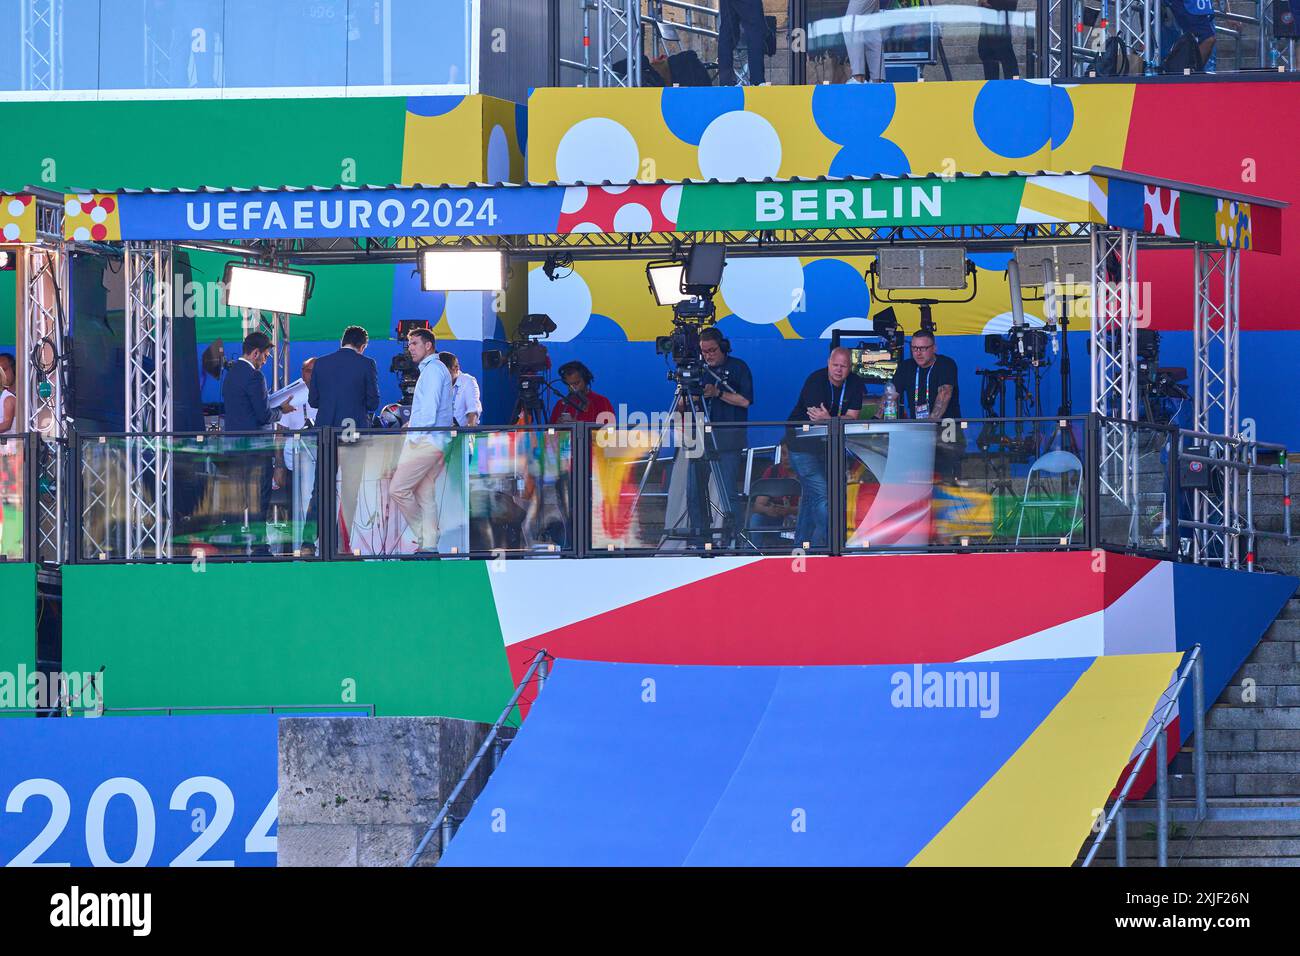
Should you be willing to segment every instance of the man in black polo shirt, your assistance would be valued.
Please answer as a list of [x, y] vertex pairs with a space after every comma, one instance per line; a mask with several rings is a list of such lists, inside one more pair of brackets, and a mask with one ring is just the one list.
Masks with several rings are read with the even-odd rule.
[[[825, 427], [834, 418], [854, 419], [858, 417], [865, 398], [864, 380], [850, 372], [851, 357], [848, 348], [832, 349], [825, 369], [819, 369], [808, 376], [787, 419], [792, 422], [808, 422]], [[790, 440], [791, 462], [802, 488], [794, 538], [798, 546], [825, 547], [828, 543], [828, 491], [827, 460], [828, 436], [803, 436], [802, 429], [794, 428]]]
[[[935, 336], [930, 331], [918, 331], [911, 336], [911, 358], [901, 362], [893, 378], [893, 385], [898, 395], [900, 417], [940, 422], [946, 419], [955, 420], [961, 418], [957, 364], [950, 357], [937, 354]], [[954, 430], [947, 441], [941, 431], [936, 447], [936, 469], [946, 477], [956, 478], [960, 467], [961, 445]]]
[[[732, 508], [734, 530], [743, 515], [743, 508], [739, 500], [739, 482], [743, 452], [747, 442], [747, 428], [727, 424], [747, 421], [754, 394], [752, 374], [746, 362], [730, 354], [730, 345], [719, 330], [710, 327], [700, 332], [700, 353], [705, 365], [703, 399], [710, 422], [723, 425], [705, 436], [706, 453], [711, 454], [716, 449], [720, 470]], [[694, 459], [689, 502], [692, 527], [709, 528], [713, 523], [706, 503], [709, 474], [708, 457]]]

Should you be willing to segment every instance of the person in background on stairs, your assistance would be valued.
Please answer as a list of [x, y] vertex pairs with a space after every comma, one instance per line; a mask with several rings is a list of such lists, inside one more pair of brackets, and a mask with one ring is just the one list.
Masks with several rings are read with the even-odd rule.
[[738, 83], [734, 70], [734, 56], [737, 34], [742, 27], [744, 31], [749, 65], [749, 85], [756, 86], [763, 85], [765, 81], [765, 67], [764, 56], [766, 41], [766, 28], [762, 0], [719, 0], [718, 53], [718, 86], [733, 86]]
[[845, 14], [846, 22], [845, 37], [852, 73], [846, 83], [882, 82], [884, 70], [882, 33], [871, 19], [880, 12], [880, 0], [849, 0]]
[[983, 66], [985, 80], [1008, 79], [1019, 76], [1020, 72], [1012, 41], [1012, 30], [1009, 13], [1017, 9], [1017, 0], [978, 0], [978, 5], [995, 11], [995, 23], [981, 22], [977, 45], [977, 52]]
[[1214, 21], [1215, 10], [1211, 0], [1162, 0], [1181, 31], [1194, 39], [1198, 46], [1199, 56], [1202, 70], [1207, 73], [1215, 73], [1215, 60], [1214, 56], [1216, 41]]

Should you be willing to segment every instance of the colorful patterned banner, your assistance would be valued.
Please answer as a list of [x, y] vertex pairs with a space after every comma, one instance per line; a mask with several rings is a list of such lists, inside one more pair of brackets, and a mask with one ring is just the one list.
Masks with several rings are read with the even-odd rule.
[[1250, 249], [1251, 206], [1186, 191], [1170, 194], [1181, 203], [1177, 231], [1170, 233], [1167, 214], [1152, 211], [1152, 196], [1168, 205], [1170, 191], [1084, 174], [980, 177], [610, 185], [545, 185], [261, 192], [81, 194], [67, 197], [65, 234], [80, 240], [210, 240], [357, 237], [543, 235], [811, 229], [858, 227], [964, 226], [1092, 222]]
[[35, 200], [29, 195], [12, 195], [0, 194], [0, 242], [35, 242], [36, 230]]

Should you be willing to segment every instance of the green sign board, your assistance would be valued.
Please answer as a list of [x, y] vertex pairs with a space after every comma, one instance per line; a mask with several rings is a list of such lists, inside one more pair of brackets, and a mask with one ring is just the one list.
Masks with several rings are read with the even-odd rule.
[[808, 182], [692, 184], [683, 189], [681, 213], [677, 225], [679, 231], [710, 230], [794, 229], [1016, 223], [1025, 183], [1021, 176], [981, 179], [945, 179]]

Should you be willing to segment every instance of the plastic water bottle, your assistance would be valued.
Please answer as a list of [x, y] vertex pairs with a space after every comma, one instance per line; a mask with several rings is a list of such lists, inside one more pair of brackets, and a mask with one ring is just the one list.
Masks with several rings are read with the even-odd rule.
[[898, 398], [897, 393], [892, 383], [886, 384], [883, 400], [883, 418], [887, 420], [896, 420], [898, 417]]

